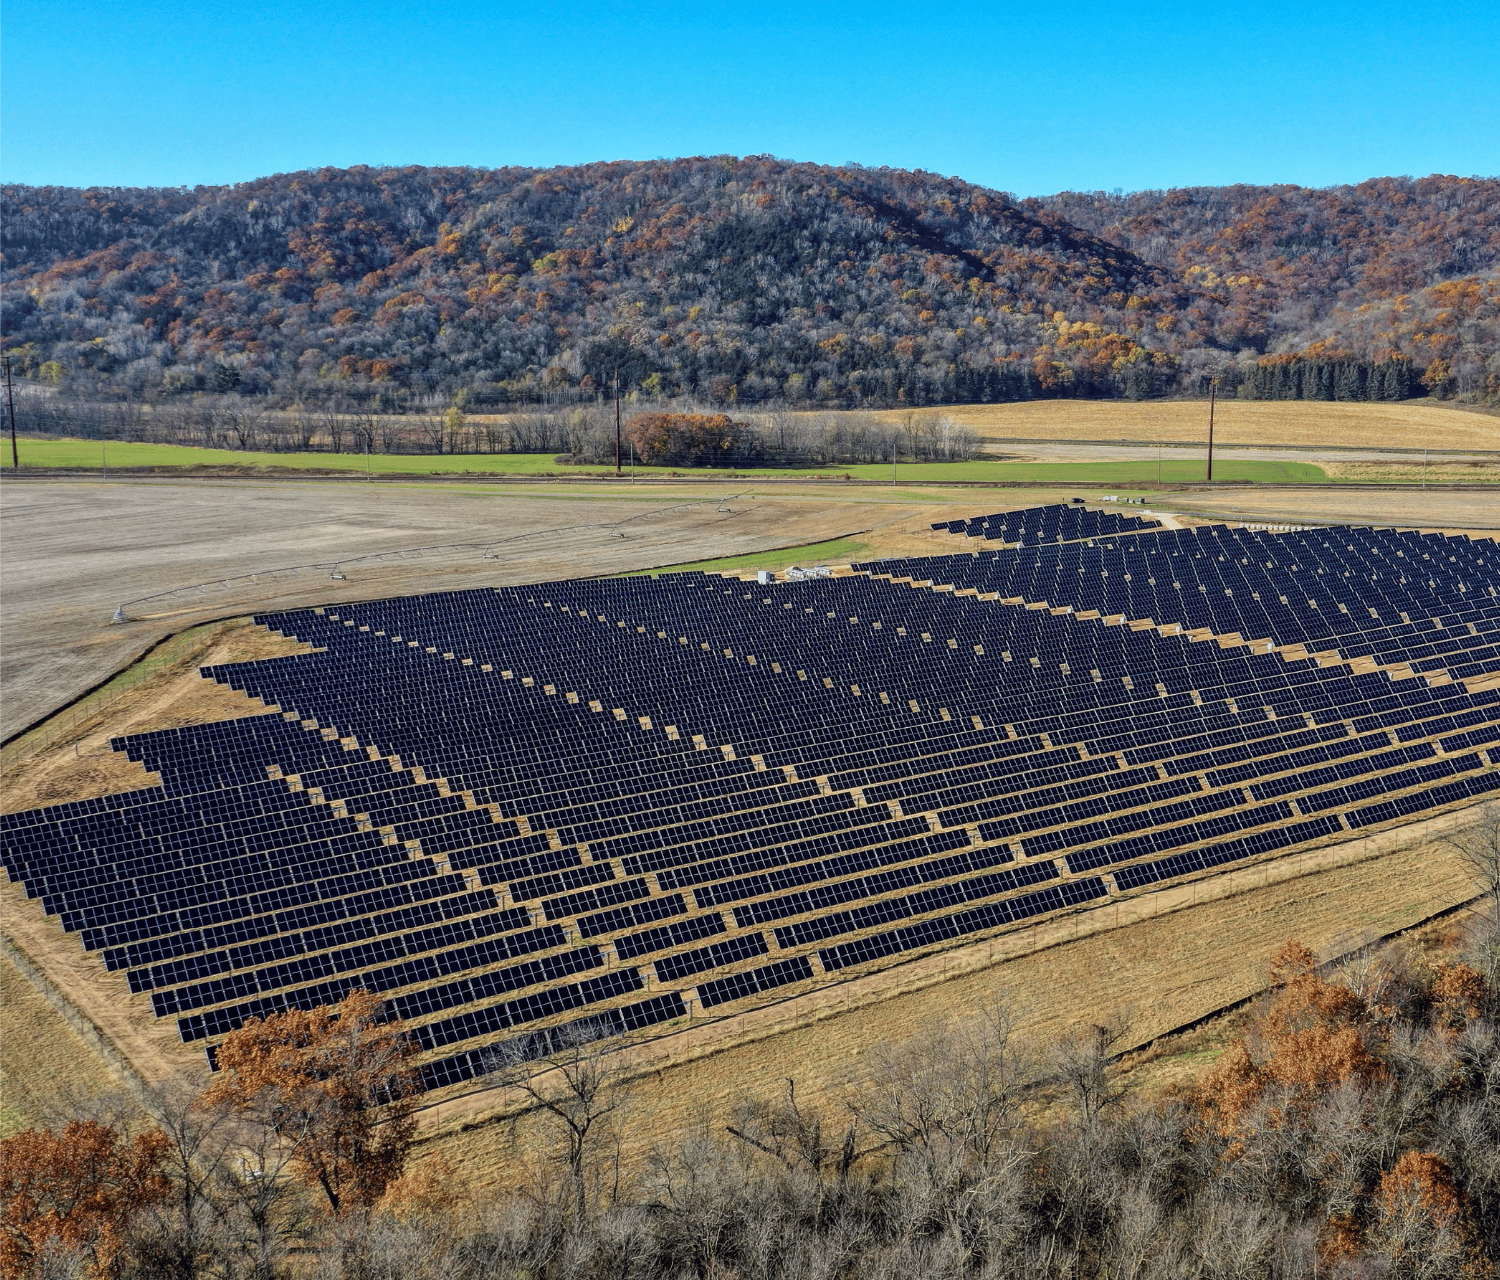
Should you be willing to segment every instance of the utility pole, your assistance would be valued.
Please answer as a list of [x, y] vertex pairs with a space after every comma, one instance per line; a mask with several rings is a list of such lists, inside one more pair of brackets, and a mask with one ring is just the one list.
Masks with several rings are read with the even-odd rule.
[[1211, 482], [1213, 474], [1213, 452], [1214, 414], [1217, 378], [1211, 379], [1210, 390], [1209, 419], [1207, 464], [1206, 480]]
[[618, 373], [614, 378], [615, 414], [615, 474], [617, 478], [621, 478], [621, 412], [619, 382]]
[[10, 359], [7, 354], [3, 360], [3, 368], [9, 418], [13, 465], [13, 469], [19, 470], [19, 465], [16, 432], [16, 427]]

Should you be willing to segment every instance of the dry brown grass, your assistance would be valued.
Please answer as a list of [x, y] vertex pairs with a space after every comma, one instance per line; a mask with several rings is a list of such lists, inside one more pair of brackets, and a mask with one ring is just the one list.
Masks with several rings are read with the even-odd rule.
[[[1119, 1063], [1121, 1081], [1128, 1089], [1146, 1097], [1180, 1094], [1192, 1088], [1204, 1072], [1234, 1040], [1243, 1035], [1258, 1014], [1259, 998], [1206, 1019], [1178, 1033], [1162, 1037], [1143, 1048], [1123, 1055]], [[1379, 953], [1397, 961], [1404, 960], [1423, 968], [1439, 961], [1455, 959], [1470, 940], [1469, 927], [1480, 915], [1472, 905], [1424, 923], [1374, 948]]]
[[0, 957], [0, 1136], [44, 1124], [74, 1103], [120, 1091], [121, 1083], [98, 1056], [8, 958]]
[[[1460, 409], [1425, 399], [1381, 405], [1302, 401], [1257, 401], [1219, 400], [1215, 413], [1216, 444], [1318, 448], [1421, 448], [1500, 451], [1500, 416]], [[1010, 404], [951, 406], [938, 411], [977, 432], [984, 440], [1083, 440], [1112, 443], [1200, 442], [1207, 436], [1207, 401], [1103, 401], [1051, 400]], [[889, 411], [884, 416], [899, 417], [903, 411]]]
[[1485, 484], [1500, 485], [1500, 460], [1479, 459], [1439, 461], [1424, 467], [1419, 458], [1408, 462], [1326, 462], [1322, 465], [1331, 478], [1362, 483], [1441, 484]]
[[1500, 488], [1459, 490], [1409, 489], [1386, 491], [1329, 486], [1298, 490], [1246, 486], [1238, 489], [1207, 489], [1179, 492], [1151, 499], [1156, 508], [1204, 520], [1393, 526], [1493, 537], [1500, 528]]

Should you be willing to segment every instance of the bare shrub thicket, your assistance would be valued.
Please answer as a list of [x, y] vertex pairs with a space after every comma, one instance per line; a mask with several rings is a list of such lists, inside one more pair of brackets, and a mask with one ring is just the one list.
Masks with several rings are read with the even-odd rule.
[[[1128, 1038], [1125, 1017], [1080, 1027], [1049, 1044], [1018, 1035], [1015, 1012], [1001, 1004], [849, 1065], [850, 1085], [819, 1092], [796, 1080], [744, 1080], [744, 1101], [656, 1139], [648, 1158], [622, 1161], [620, 1136], [649, 1124], [652, 1082], [625, 1080], [617, 1040], [602, 1027], [523, 1036], [493, 1050], [490, 1081], [528, 1139], [511, 1168], [462, 1180], [437, 1157], [403, 1170], [383, 1165], [380, 1199], [331, 1205], [284, 1121], [286, 1107], [241, 1108], [224, 1088], [151, 1100], [146, 1123], [97, 1111], [77, 1133], [98, 1152], [90, 1173], [54, 1129], [6, 1139], [0, 1179], [5, 1218], [0, 1274], [8, 1276], [245, 1277], [249, 1280], [595, 1280], [894, 1280], [925, 1276], [972, 1280], [1197, 1280], [1201, 1278], [1487, 1280], [1500, 1256], [1500, 1045], [1494, 977], [1500, 922], [1488, 914], [1467, 927], [1457, 949], [1435, 954], [1394, 944], [1365, 950], [1329, 967], [1292, 942], [1273, 957], [1268, 988], [1239, 1035], [1198, 1078], [1167, 1092], [1134, 1090], [1116, 1055]], [[388, 1035], [363, 1006], [372, 1043]], [[91, 1198], [67, 1183], [99, 1177]], [[480, 1192], [491, 1179], [518, 1191]]]

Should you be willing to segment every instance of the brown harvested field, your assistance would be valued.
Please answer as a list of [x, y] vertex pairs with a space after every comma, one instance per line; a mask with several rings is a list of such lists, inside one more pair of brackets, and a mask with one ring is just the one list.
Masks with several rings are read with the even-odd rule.
[[[1302, 401], [1249, 401], [1221, 399], [1215, 409], [1215, 444], [1309, 448], [1500, 450], [1500, 416], [1426, 400], [1373, 404]], [[1142, 443], [1200, 442], [1207, 434], [1208, 401], [1103, 401], [1051, 400], [1008, 404], [947, 406], [935, 411], [969, 427], [990, 443], [1023, 440], [1063, 440]], [[883, 416], [898, 418], [903, 411], [886, 411]]]
[[1473, 533], [1493, 537], [1500, 528], [1500, 488], [1485, 490], [1446, 491], [1407, 489], [1387, 492], [1329, 486], [1305, 489], [1282, 489], [1244, 486], [1188, 490], [1150, 497], [1150, 508], [1210, 521], [1373, 525]]
[[1376, 462], [1348, 462], [1326, 461], [1322, 464], [1330, 478], [1357, 483], [1405, 484], [1486, 484], [1500, 486], [1500, 459], [1467, 459], [1457, 460], [1449, 458], [1424, 467], [1420, 459]]

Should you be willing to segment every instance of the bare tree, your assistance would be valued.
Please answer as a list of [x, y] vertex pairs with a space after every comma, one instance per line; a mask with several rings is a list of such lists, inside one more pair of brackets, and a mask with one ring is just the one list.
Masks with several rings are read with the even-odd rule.
[[299, 451], [304, 452], [310, 451], [318, 431], [318, 416], [303, 406], [298, 406], [293, 419], [293, 438]]
[[1489, 913], [1495, 921], [1500, 921], [1500, 805], [1490, 804], [1481, 807], [1473, 824], [1461, 833], [1446, 838], [1444, 843], [1456, 851], [1469, 868], [1486, 901]]
[[351, 415], [351, 429], [353, 437], [353, 448], [356, 453], [375, 453], [376, 425], [376, 415], [366, 406]]
[[1103, 1022], [1073, 1029], [1053, 1050], [1056, 1078], [1073, 1097], [1085, 1125], [1092, 1125], [1102, 1112], [1120, 1102], [1126, 1091], [1117, 1081], [1113, 1066], [1113, 1051], [1127, 1030], [1124, 1018], [1116, 1017]]
[[726, 1126], [726, 1131], [741, 1142], [774, 1160], [788, 1174], [805, 1180], [814, 1188], [813, 1220], [821, 1223], [830, 1195], [842, 1200], [858, 1154], [856, 1145], [859, 1121], [856, 1117], [844, 1130], [830, 1132], [822, 1112], [798, 1104], [795, 1081], [788, 1077], [784, 1099], [776, 1102], [752, 1102], [742, 1107], [738, 1123]]
[[447, 430], [443, 412], [438, 410], [418, 414], [413, 420], [421, 446], [422, 452], [429, 454], [443, 454]]
[[264, 1116], [252, 1114], [236, 1116], [230, 1155], [217, 1166], [213, 1190], [223, 1215], [223, 1255], [232, 1275], [242, 1275], [251, 1280], [277, 1280], [283, 1273], [282, 1263], [290, 1248], [307, 1237], [314, 1217], [309, 1196], [292, 1169], [293, 1153]]
[[848, 1105], [864, 1126], [899, 1150], [918, 1152], [929, 1163], [975, 1162], [985, 1168], [1007, 1134], [1021, 1127], [1020, 1106], [1025, 1094], [1039, 1080], [1034, 1058], [1017, 1036], [1015, 1014], [1009, 1006], [996, 1003], [977, 1018], [942, 1026], [933, 1034], [877, 1055], [870, 1085], [852, 1096]]
[[234, 1125], [229, 1107], [205, 1100], [197, 1091], [170, 1085], [144, 1097], [145, 1110], [168, 1139], [164, 1169], [170, 1180], [173, 1194], [157, 1210], [158, 1228], [154, 1235], [152, 1265], [161, 1276], [187, 1280], [207, 1273], [211, 1260], [221, 1252], [226, 1233], [225, 1212], [218, 1193], [224, 1171], [234, 1158]]
[[406, 451], [407, 435], [405, 418], [383, 413], [375, 418], [378, 442], [376, 451], [385, 454], [396, 454]]
[[611, 1117], [629, 1100], [613, 1053], [615, 1029], [608, 1023], [587, 1020], [507, 1041], [484, 1054], [484, 1065], [494, 1085], [516, 1088], [549, 1118], [562, 1139], [559, 1162], [565, 1166], [571, 1186], [575, 1221], [580, 1225], [587, 1221], [592, 1183], [596, 1183], [609, 1147]]

